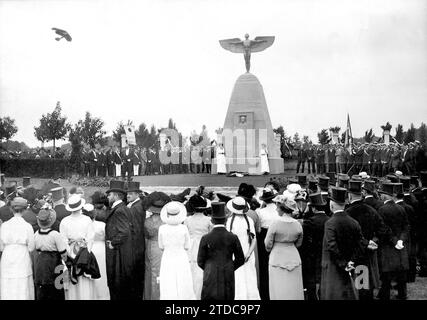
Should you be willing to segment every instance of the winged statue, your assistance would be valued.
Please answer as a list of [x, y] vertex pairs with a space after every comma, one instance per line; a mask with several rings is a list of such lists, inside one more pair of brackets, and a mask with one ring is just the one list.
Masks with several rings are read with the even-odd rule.
[[275, 39], [275, 36], [259, 36], [252, 40], [250, 39], [248, 34], [245, 34], [245, 41], [238, 38], [227, 39], [223, 40], [219, 40], [221, 46], [226, 50], [230, 51], [234, 53], [243, 53], [244, 55], [245, 63], [246, 67], [246, 71], [249, 72], [250, 68], [250, 58], [252, 52], [259, 52], [264, 50], [272, 45]]
[[54, 30], [57, 35], [62, 36], [54, 38], [58, 41], [64, 38], [68, 41], [71, 42], [72, 40], [72, 38], [68, 32], [64, 30], [56, 28], [52, 28], [52, 30]]

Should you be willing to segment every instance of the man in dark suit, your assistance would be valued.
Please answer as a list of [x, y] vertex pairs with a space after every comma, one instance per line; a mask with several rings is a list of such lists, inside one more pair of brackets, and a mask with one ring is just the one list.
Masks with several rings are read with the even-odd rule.
[[362, 187], [363, 201], [365, 203], [373, 208], [378, 212], [379, 208], [383, 205], [382, 201], [376, 198], [376, 190], [375, 181], [371, 180], [365, 180]]
[[[70, 215], [71, 212], [67, 211], [65, 206], [64, 201], [63, 187], [58, 187], [51, 189], [52, 197], [53, 208], [56, 213], [56, 219], [59, 224], [62, 220], [62, 219], [69, 215]], [[59, 233], [59, 230], [55, 230], [58, 231]]]
[[114, 177], [115, 175], [115, 165], [114, 158], [114, 154], [111, 145], [106, 153], [107, 172], [107, 176], [110, 177]]
[[349, 204], [345, 210], [348, 215], [356, 220], [361, 227], [363, 237], [362, 244], [362, 254], [359, 261], [359, 264], [367, 266], [369, 271], [369, 288], [363, 288], [359, 290], [359, 296], [360, 300], [373, 300], [373, 289], [380, 287], [380, 279], [377, 252], [379, 241], [387, 233], [387, 229], [381, 217], [375, 209], [362, 201], [362, 181], [356, 180], [350, 180], [348, 189], [349, 199]]
[[135, 280], [133, 272], [134, 270], [134, 260], [132, 244], [131, 223], [130, 218], [131, 214], [130, 209], [126, 206], [124, 202], [126, 195], [124, 188], [124, 181], [118, 181], [112, 180], [110, 183], [110, 189], [106, 191], [111, 210], [106, 219], [105, 233], [106, 247], [106, 259], [107, 279], [111, 300], [117, 300], [122, 299], [126, 300], [133, 299], [138, 299]]
[[408, 231], [409, 225], [405, 210], [395, 202], [396, 198], [396, 191], [395, 187], [396, 183], [383, 183], [382, 190], [379, 191], [384, 201], [384, 205], [379, 209], [378, 213], [380, 214], [389, 230], [380, 243], [381, 271], [381, 280], [382, 284], [379, 293], [379, 298], [383, 300], [390, 300], [391, 281], [395, 279], [397, 283], [398, 299], [407, 299], [407, 294], [406, 277], [409, 269], [408, 250]]
[[87, 153], [87, 159], [89, 166], [89, 175], [90, 177], [94, 177], [96, 176], [96, 172], [98, 160], [98, 155], [94, 147]]
[[132, 163], [133, 157], [133, 153], [128, 146], [126, 146], [122, 154], [123, 165], [122, 172], [122, 177], [124, 178], [127, 176], [128, 181], [131, 181], [133, 174], [133, 161]]
[[322, 262], [321, 293], [320, 299], [325, 300], [357, 300], [358, 296], [351, 273], [355, 268], [354, 266], [360, 255], [362, 238], [361, 229], [359, 223], [348, 215], [344, 210], [346, 199], [346, 188], [331, 187], [330, 207], [333, 215], [325, 224], [325, 232], [323, 240]]
[[325, 167], [325, 151], [323, 148], [323, 146], [318, 146], [316, 150], [317, 171], [317, 173], [322, 174], [323, 174], [326, 172]]
[[298, 160], [297, 165], [297, 169], [296, 173], [299, 173], [300, 166], [302, 165], [301, 169], [301, 173], [305, 173], [304, 172], [305, 163], [307, 159], [307, 152], [304, 146], [300, 146], [300, 147], [297, 154], [297, 158]]
[[107, 157], [103, 150], [99, 150], [101, 151], [96, 155], [98, 155], [98, 159], [97, 166], [98, 176], [103, 177], [107, 176], [106, 175], [107, 165]]
[[115, 168], [115, 175], [116, 177], [120, 177], [122, 174], [122, 167], [123, 161], [119, 151], [117, 147], [114, 147], [113, 156]]
[[201, 295], [201, 300], [234, 300], [235, 292], [235, 284], [234, 273], [238, 268], [244, 264], [245, 260], [243, 251], [238, 237], [225, 229], [225, 224], [227, 217], [225, 213], [225, 203], [212, 203], [212, 222], [214, 226], [211, 232], [203, 236], [200, 242], [197, 261], [200, 268], [204, 270], [203, 277], [203, 285]]
[[146, 215], [146, 211], [143, 207], [140, 197], [141, 192], [140, 187], [140, 183], [138, 182], [129, 181], [127, 188], [127, 206], [130, 210], [131, 223], [132, 227], [131, 229], [134, 255], [135, 261], [135, 270], [134, 272], [138, 299], [142, 300], [144, 289], [145, 252], [145, 244], [144, 227]]

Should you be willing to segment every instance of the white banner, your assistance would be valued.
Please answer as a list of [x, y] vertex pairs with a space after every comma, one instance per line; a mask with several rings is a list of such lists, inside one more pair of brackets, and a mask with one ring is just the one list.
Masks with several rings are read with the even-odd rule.
[[136, 145], [135, 129], [134, 126], [125, 125], [124, 127], [126, 135], [128, 145]]

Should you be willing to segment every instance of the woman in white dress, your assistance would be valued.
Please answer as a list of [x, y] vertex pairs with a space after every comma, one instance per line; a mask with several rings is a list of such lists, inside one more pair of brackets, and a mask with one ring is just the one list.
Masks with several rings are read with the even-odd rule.
[[270, 170], [269, 168], [268, 155], [268, 151], [266, 147], [266, 144], [262, 144], [260, 151], [260, 165], [261, 171], [260, 169], [261, 174], [269, 174]]
[[190, 236], [187, 227], [182, 224], [187, 215], [187, 211], [185, 207], [182, 203], [173, 200], [164, 206], [160, 214], [162, 220], [165, 224], [160, 226], [158, 236], [159, 247], [163, 252], [160, 268], [160, 300], [195, 300], [191, 270], [187, 252], [190, 247]]
[[193, 195], [189, 200], [187, 204], [188, 211], [193, 212], [193, 214], [184, 221], [184, 225], [187, 226], [190, 236], [190, 242], [189, 259], [191, 266], [194, 292], [197, 300], [201, 300], [201, 294], [203, 283], [203, 270], [198, 266], [197, 259], [200, 242], [201, 238], [211, 230], [212, 226], [211, 219], [203, 213], [210, 207], [210, 201], [199, 195]]
[[0, 264], [0, 296], [2, 300], [34, 300], [34, 282], [33, 277], [32, 264], [30, 256], [30, 252], [35, 249], [33, 227], [22, 218], [22, 213], [27, 207], [27, 200], [18, 196], [12, 200], [11, 205], [14, 215], [11, 219], [2, 224], [0, 230], [0, 249], [2, 253]]
[[217, 148], [216, 151], [217, 172], [219, 174], [226, 174], [227, 170], [226, 169], [226, 164], [225, 151], [224, 147], [222, 143], [220, 143]]
[[244, 265], [235, 271], [235, 300], [260, 300], [260, 296], [257, 284], [257, 276], [255, 262], [255, 256], [253, 252], [256, 245], [254, 221], [245, 214], [249, 209], [249, 205], [244, 198], [239, 196], [227, 202], [227, 208], [232, 214], [227, 221], [227, 230], [238, 236], [245, 256], [245, 261]]
[[[88, 251], [91, 251], [94, 239], [94, 234], [92, 226], [92, 220], [87, 216], [82, 214], [82, 209], [86, 201], [79, 196], [81, 195], [73, 194], [69, 199], [66, 208], [71, 214], [61, 220], [60, 227], [60, 234], [65, 238], [67, 245], [67, 253], [70, 258], [75, 258], [81, 247], [87, 247]], [[85, 276], [79, 276], [77, 284], [72, 284], [69, 280], [65, 281], [65, 296], [66, 300], [91, 300], [95, 299], [95, 281]]]
[[98, 279], [93, 280], [95, 288], [95, 300], [110, 300], [110, 294], [107, 282], [106, 263], [105, 233], [105, 223], [100, 221], [95, 221], [97, 214], [95, 208], [92, 204], [85, 204], [83, 208], [83, 213], [92, 219], [92, 225], [94, 237], [92, 248], [92, 252], [95, 256], [97, 261], [101, 277]]

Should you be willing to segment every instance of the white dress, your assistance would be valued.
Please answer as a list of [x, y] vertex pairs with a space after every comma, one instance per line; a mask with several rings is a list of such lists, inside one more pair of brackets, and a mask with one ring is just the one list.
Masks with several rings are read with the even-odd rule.
[[92, 247], [92, 251], [96, 258], [100, 272], [101, 278], [94, 280], [95, 290], [95, 300], [110, 300], [110, 294], [107, 282], [106, 263], [105, 233], [105, 223], [98, 221], [93, 221], [92, 224], [94, 235], [94, 241]]
[[[257, 276], [255, 262], [255, 255], [253, 251], [248, 261], [242, 266], [235, 271], [235, 300], [260, 300], [260, 297], [257, 285]], [[247, 233], [247, 223], [243, 215], [235, 215], [231, 231], [230, 231], [232, 216], [227, 219], [227, 230], [238, 236], [244, 255], [249, 250], [249, 237]], [[255, 229], [253, 220], [248, 216], [249, 228], [250, 232], [255, 235]], [[256, 241], [255, 237], [252, 241]]]
[[181, 224], [173, 225], [164, 224], [160, 226], [158, 236], [159, 247], [164, 250], [163, 251], [160, 268], [160, 300], [195, 300], [195, 294], [193, 288], [193, 284], [190, 264], [188, 260], [188, 255], [186, 250], [188, 250], [190, 246], [190, 238], [188, 230], [186, 226]]
[[216, 151], [217, 170], [217, 173], [227, 173], [226, 166], [225, 149], [222, 147], [218, 147]]
[[15, 216], [1, 225], [0, 232], [0, 249], [3, 252], [0, 263], [0, 296], [2, 300], [34, 300], [35, 294], [32, 268], [32, 264], [30, 256], [30, 252], [35, 249], [34, 234], [32, 226], [24, 220], [20, 214], [15, 214]]
[[[87, 243], [88, 249], [91, 249], [94, 239], [94, 235], [92, 225], [92, 220], [81, 213], [76, 214], [74, 213], [62, 219], [60, 225], [60, 232], [66, 241], [67, 245], [67, 252], [70, 257], [74, 258], [77, 252], [73, 251], [73, 241], [84, 239]], [[73, 284], [69, 281], [64, 281], [65, 295], [66, 300], [94, 300], [96, 296], [95, 293], [95, 280], [79, 275], [77, 284]]]
[[268, 158], [268, 152], [267, 150], [262, 148], [260, 151], [260, 166], [261, 170], [260, 171], [261, 173], [270, 172]]

